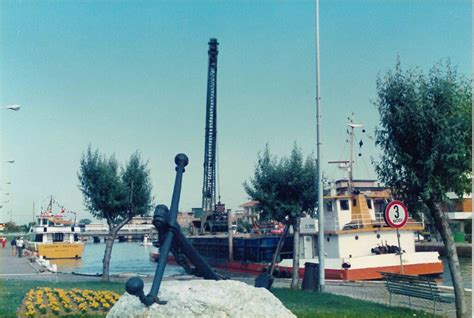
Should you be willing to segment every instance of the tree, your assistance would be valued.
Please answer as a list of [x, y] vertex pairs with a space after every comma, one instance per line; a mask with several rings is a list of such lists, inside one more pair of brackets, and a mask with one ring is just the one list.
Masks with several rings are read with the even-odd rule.
[[31, 227], [35, 226], [36, 224], [36, 222], [30, 222], [27, 224], [21, 225], [20, 227], [20, 231], [26, 233], [28, 233]]
[[85, 218], [86, 219], [82, 219], [79, 221], [79, 225], [80, 224], [88, 225], [92, 223], [93, 222], [89, 219]]
[[254, 176], [249, 183], [244, 183], [244, 188], [251, 199], [259, 202], [261, 209], [261, 219], [266, 220], [275, 220], [285, 224], [285, 228], [278, 244], [273, 258], [271, 272], [273, 268], [289, 227], [292, 226], [294, 231], [293, 266], [293, 270], [291, 288], [298, 288], [299, 250], [299, 219], [304, 211], [312, 213], [317, 203], [316, 164], [315, 160], [311, 155], [304, 162], [302, 152], [295, 144], [289, 157], [284, 157], [279, 160], [270, 154], [268, 144], [262, 154], [258, 156], [258, 161], [255, 169]]
[[457, 317], [465, 317], [467, 312], [457, 252], [447, 218], [439, 206], [446, 198], [446, 193], [452, 191], [460, 195], [470, 192], [471, 187], [472, 137], [471, 118], [472, 114], [471, 103], [471, 82], [462, 76], [458, 75], [449, 62], [444, 65], [437, 64], [426, 75], [417, 69], [402, 70], [399, 60], [394, 71], [389, 72], [382, 78], [377, 78], [377, 90], [378, 98], [376, 102], [381, 120], [376, 132], [376, 143], [382, 150], [381, 160], [376, 164], [376, 170], [381, 180], [391, 187], [395, 196], [405, 201], [411, 211], [427, 210], [442, 238], [448, 252], [447, 257], [456, 297]]
[[21, 232], [21, 227], [19, 226], [14, 222], [10, 221], [5, 223], [4, 231], [7, 233], [12, 233]]
[[109, 281], [109, 267], [113, 244], [119, 230], [135, 216], [145, 216], [149, 212], [151, 205], [151, 190], [152, 188], [147, 163], [143, 163], [138, 152], [134, 153], [130, 158], [124, 168], [120, 168], [114, 156], [107, 158], [99, 153], [98, 150], [92, 151], [90, 145], [87, 150], [82, 156], [78, 176], [80, 183], [79, 187], [84, 196], [86, 209], [97, 219], [105, 219], [109, 229], [108, 235], [106, 237], [106, 246], [103, 261], [103, 280]]

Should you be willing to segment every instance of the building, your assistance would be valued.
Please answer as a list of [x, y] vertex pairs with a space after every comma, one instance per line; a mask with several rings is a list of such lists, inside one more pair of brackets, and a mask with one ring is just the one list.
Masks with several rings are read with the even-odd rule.
[[145, 216], [147, 217], [135, 216], [137, 217], [133, 217], [128, 224], [137, 224], [135, 225], [144, 224], [152, 224], [152, 217]]
[[458, 233], [464, 233], [467, 220], [472, 220], [472, 195], [465, 195], [461, 198], [451, 192], [447, 194], [448, 199], [447, 202], [442, 204], [442, 209], [445, 213], [447, 217], [452, 231], [455, 236], [457, 232]]
[[261, 210], [259, 206], [259, 202], [257, 201], [252, 200], [239, 206], [239, 207], [243, 208], [242, 219], [246, 221], [251, 224], [253, 224], [257, 223], [260, 218], [260, 214]]
[[193, 224], [191, 223], [195, 220], [194, 215], [194, 214], [191, 210], [191, 212], [179, 212], [177, 216], [177, 221], [180, 226], [183, 230], [188, 228]]

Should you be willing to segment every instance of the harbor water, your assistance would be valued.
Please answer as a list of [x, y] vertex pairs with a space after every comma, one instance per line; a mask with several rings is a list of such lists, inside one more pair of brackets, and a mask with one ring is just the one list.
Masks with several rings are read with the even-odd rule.
[[[158, 250], [152, 246], [143, 246], [136, 242], [114, 242], [110, 264], [110, 274], [132, 273], [141, 274], [155, 274], [156, 263], [152, 262], [149, 257], [150, 252]], [[102, 273], [102, 260], [104, 255], [105, 247], [104, 243], [95, 244], [91, 242], [85, 243], [84, 252], [82, 259], [74, 259], [52, 260], [52, 263], [57, 264], [59, 271], [70, 273], [72, 272], [86, 274], [91, 274]], [[164, 275], [168, 276], [185, 273], [181, 267], [172, 265], [167, 265]]]
[[[110, 274], [132, 273], [141, 274], [155, 274], [156, 263], [152, 262], [149, 257], [150, 253], [158, 250], [152, 246], [143, 246], [136, 242], [124, 242], [122, 243], [116, 242], [113, 247], [110, 268]], [[76, 260], [53, 260], [52, 262], [57, 264], [59, 272], [72, 272], [90, 274], [102, 273], [102, 259], [104, 254], [105, 244], [103, 243], [96, 244], [87, 242], [85, 246], [83, 258]], [[460, 261], [461, 271], [465, 288], [471, 288], [472, 278], [472, 259], [461, 256]], [[452, 286], [452, 282], [446, 258], [442, 258], [444, 266], [444, 271], [437, 283], [448, 286]], [[185, 273], [181, 267], [173, 265], [167, 265], [165, 275], [168, 276]]]
[[[472, 287], [472, 259], [465, 257], [459, 257], [461, 273], [463, 279], [464, 287], [471, 289]], [[444, 285], [448, 286], [452, 286], [452, 282], [449, 268], [446, 257], [441, 257], [444, 267], [444, 271], [438, 283]]]

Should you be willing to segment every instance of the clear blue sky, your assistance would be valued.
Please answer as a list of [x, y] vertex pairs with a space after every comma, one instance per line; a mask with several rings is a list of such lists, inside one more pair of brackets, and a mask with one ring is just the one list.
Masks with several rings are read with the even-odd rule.
[[[273, 153], [279, 156], [289, 153], [295, 140], [306, 155], [315, 150], [315, 4], [311, 1], [0, 1], [0, 105], [22, 104], [21, 112], [1, 111], [1, 202], [10, 200], [0, 212], [0, 221], [8, 220], [10, 210], [14, 221], [22, 224], [31, 220], [33, 201], [38, 211], [51, 193], [69, 209], [81, 212], [78, 217], [88, 217], [78, 185], [77, 174], [81, 154], [90, 144], [108, 155], [114, 153], [122, 163], [137, 149], [149, 163], [154, 187], [155, 201], [169, 204], [174, 177], [173, 157], [179, 152], [187, 153], [191, 161], [184, 178], [181, 208], [187, 210], [201, 205], [208, 44], [210, 36], [219, 40], [218, 81], [218, 146], [222, 200], [233, 210], [248, 199], [241, 184], [252, 176], [258, 153], [268, 142]], [[375, 82], [377, 75], [393, 68], [398, 53], [404, 66], [418, 66], [425, 70], [441, 59], [449, 58], [462, 74], [470, 77], [472, 66], [471, 1], [330, 1], [320, 0], [322, 125], [323, 161], [347, 159], [345, 136], [347, 117], [354, 111], [357, 122], [365, 123], [370, 136], [378, 122], [378, 114], [371, 101], [375, 96]], [[378, 154], [370, 139], [364, 136], [363, 163], [359, 163], [355, 177], [374, 177], [369, 158]], [[324, 165], [325, 174], [333, 178], [343, 177], [335, 168]], [[16, 159], [13, 165], [2, 163], [9, 158]]]

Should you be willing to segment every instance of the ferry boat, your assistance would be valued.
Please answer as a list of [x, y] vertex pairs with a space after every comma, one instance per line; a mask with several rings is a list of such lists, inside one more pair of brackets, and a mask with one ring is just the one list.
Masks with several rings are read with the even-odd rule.
[[84, 249], [84, 243], [79, 240], [78, 235], [80, 231], [80, 227], [76, 225], [74, 221], [64, 218], [65, 211], [62, 207], [61, 213], [53, 214], [52, 211], [53, 200], [51, 196], [49, 207], [43, 213], [43, 210], [37, 220], [36, 225], [30, 229], [30, 239], [28, 243], [28, 248], [33, 250], [41, 257], [48, 259], [77, 259], [82, 257]]

